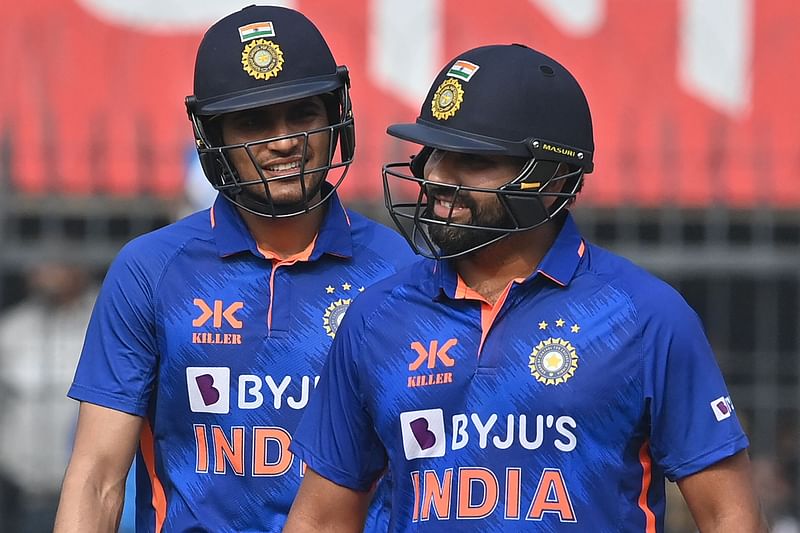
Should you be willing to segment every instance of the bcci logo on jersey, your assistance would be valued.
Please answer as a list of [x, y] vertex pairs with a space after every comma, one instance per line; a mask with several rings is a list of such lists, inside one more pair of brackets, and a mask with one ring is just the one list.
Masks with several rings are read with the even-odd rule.
[[346, 299], [339, 299], [333, 302], [327, 307], [323, 317], [323, 326], [327, 335], [332, 338], [334, 338], [337, 331], [352, 300], [353, 299], [348, 298]]
[[578, 357], [575, 349], [568, 340], [557, 338], [550, 338], [539, 343], [533, 350], [529, 359], [529, 366], [531, 373], [537, 381], [546, 385], [557, 385], [565, 382], [574, 376], [578, 363]]
[[189, 400], [191, 412], [226, 414], [230, 412], [230, 369], [226, 367], [186, 367], [186, 374]]

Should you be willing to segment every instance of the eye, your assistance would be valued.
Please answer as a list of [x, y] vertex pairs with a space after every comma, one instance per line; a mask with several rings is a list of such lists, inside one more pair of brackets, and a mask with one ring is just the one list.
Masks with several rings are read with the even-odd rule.
[[482, 169], [490, 167], [494, 164], [493, 160], [487, 157], [479, 155], [473, 154], [463, 154], [461, 158], [461, 164], [469, 168], [476, 169]]
[[313, 100], [303, 102], [299, 103], [291, 108], [289, 115], [290, 120], [305, 122], [312, 122], [318, 119], [323, 119], [327, 116], [322, 105]]
[[241, 118], [236, 121], [236, 125], [241, 128], [248, 129], [254, 129], [259, 126], [260, 121], [257, 120], [255, 116], [251, 115], [249, 116], [245, 116]]
[[237, 114], [231, 117], [229, 123], [235, 129], [242, 132], [250, 132], [255, 131], [264, 126], [264, 122], [258, 114], [253, 112], [249, 112], [247, 113], [243, 113]]

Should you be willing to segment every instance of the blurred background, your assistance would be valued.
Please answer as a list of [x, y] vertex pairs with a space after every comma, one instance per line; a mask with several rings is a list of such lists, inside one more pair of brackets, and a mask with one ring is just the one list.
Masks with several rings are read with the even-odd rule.
[[[348, 205], [385, 222], [379, 169], [384, 161], [407, 159], [414, 149], [383, 134], [387, 123], [413, 120], [438, 68], [461, 51], [481, 44], [522, 42], [556, 57], [574, 73], [587, 93], [595, 121], [596, 163], [574, 210], [587, 238], [633, 259], [680, 289], [703, 319], [751, 443], [761, 497], [776, 532], [796, 532], [800, 497], [800, 275], [798, 247], [800, 243], [800, 123], [792, 96], [800, 69], [800, 3], [793, 0], [416, 0], [296, 0], [277, 3], [302, 10], [322, 29], [338, 61], [350, 67], [358, 142], [356, 161], [342, 189]], [[195, 50], [206, 26], [248, 2], [204, 0], [40, 0], [4, 4], [0, 48], [0, 438], [0, 531], [49, 531], [72, 438], [77, 406], [66, 397], [96, 289], [111, 259], [126, 240], [211, 204], [214, 194], [198, 167], [182, 99], [191, 92]], [[670, 500], [669, 532], [693, 532], [679, 498]]]

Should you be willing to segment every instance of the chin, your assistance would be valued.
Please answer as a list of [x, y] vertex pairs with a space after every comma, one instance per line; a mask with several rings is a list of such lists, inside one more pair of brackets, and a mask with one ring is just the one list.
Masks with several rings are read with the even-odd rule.
[[264, 189], [263, 185], [258, 184], [247, 187], [244, 191], [247, 196], [260, 201], [271, 201], [276, 204], [289, 204], [299, 202], [303, 200], [303, 193], [302, 189], [297, 181], [295, 180], [291, 183], [273, 183], [268, 185], [269, 191], [269, 195]]

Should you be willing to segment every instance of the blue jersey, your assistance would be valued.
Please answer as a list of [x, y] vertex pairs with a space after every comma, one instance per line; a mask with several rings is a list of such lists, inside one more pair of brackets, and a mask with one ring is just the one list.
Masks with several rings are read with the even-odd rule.
[[[366, 287], [412, 261], [414, 256], [398, 233], [344, 209], [335, 196], [329, 205], [317, 237], [305, 252], [291, 258], [271, 259], [269, 252], [260, 250], [234, 207], [221, 195], [213, 207], [130, 242], [120, 253], [108, 272], [89, 326], [81, 359], [69, 395], [73, 398], [144, 417], [137, 471], [137, 531], [280, 531], [304, 473], [304, 464], [288, 451], [289, 442], [316, 382], [332, 339], [348, 306]], [[381, 510], [374, 506], [372, 518], [378, 521]]]
[[584, 242], [569, 216], [554, 244], [532, 276], [512, 282], [494, 306], [466, 287], [448, 262], [421, 262], [370, 288], [350, 309], [334, 342], [317, 391], [295, 435], [291, 449], [319, 474], [341, 485], [364, 491], [388, 464], [393, 478], [392, 531], [539, 531], [662, 532], [665, 501], [664, 478], [677, 479], [699, 471], [748, 446], [698, 317], [672, 288], [626, 260]]

